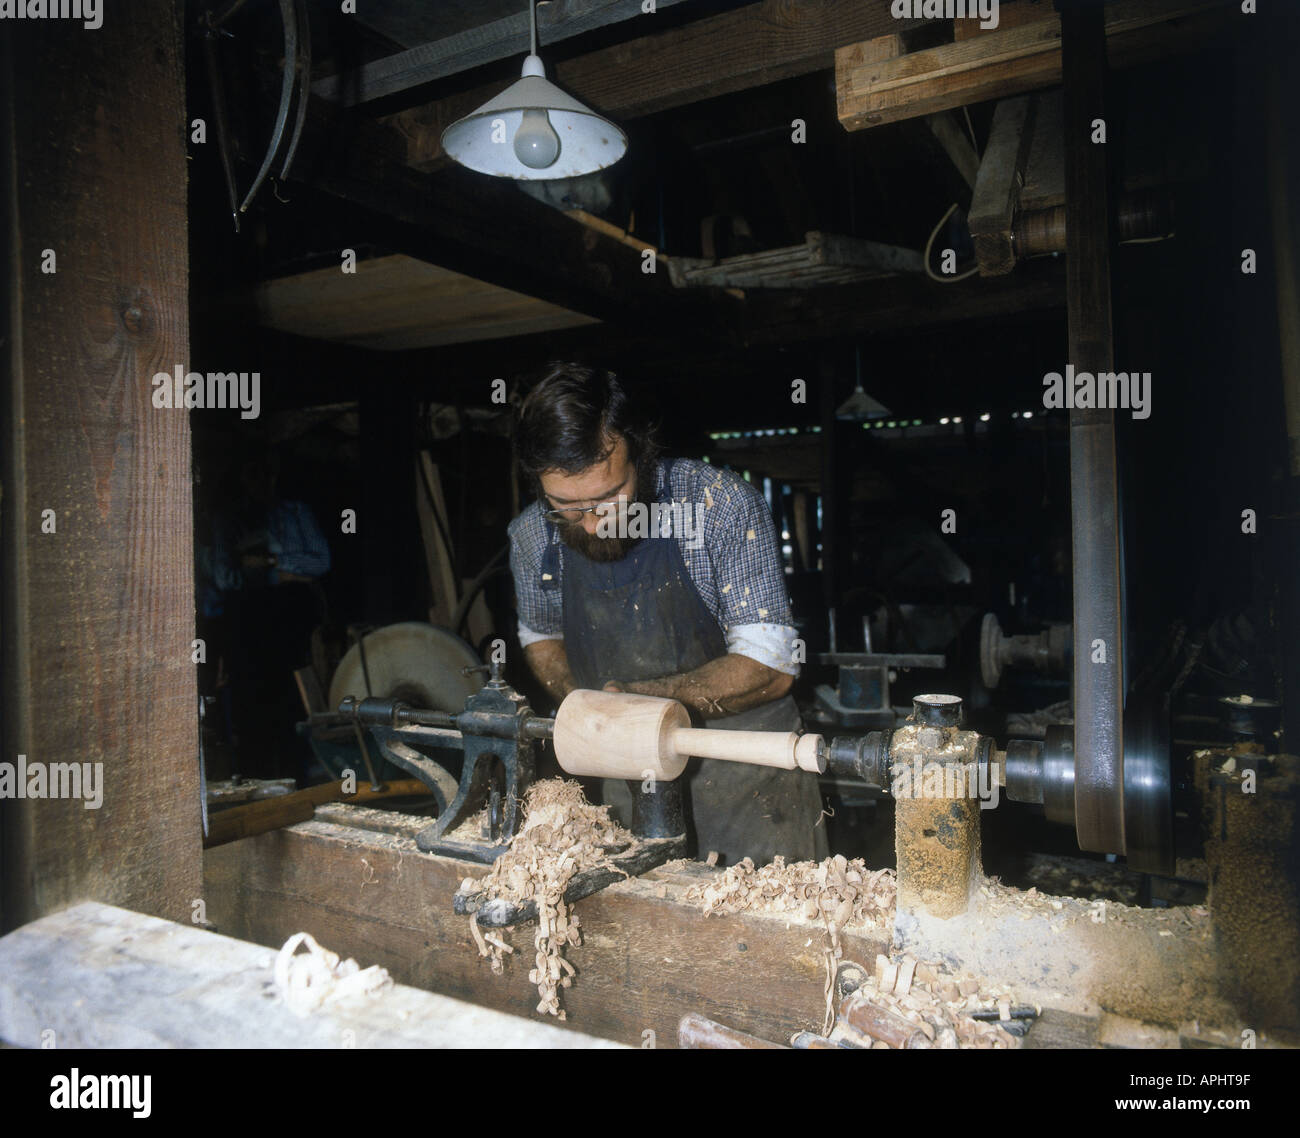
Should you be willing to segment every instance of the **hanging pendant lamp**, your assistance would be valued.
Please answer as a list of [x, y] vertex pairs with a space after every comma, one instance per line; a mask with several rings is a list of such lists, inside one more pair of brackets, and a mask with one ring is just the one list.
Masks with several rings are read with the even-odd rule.
[[536, 11], [533, 0], [529, 0], [532, 50], [523, 63], [522, 79], [446, 129], [440, 141], [444, 152], [461, 165], [486, 174], [523, 180], [546, 180], [581, 176], [613, 165], [627, 150], [627, 138], [623, 131], [545, 79], [545, 68], [537, 53]]

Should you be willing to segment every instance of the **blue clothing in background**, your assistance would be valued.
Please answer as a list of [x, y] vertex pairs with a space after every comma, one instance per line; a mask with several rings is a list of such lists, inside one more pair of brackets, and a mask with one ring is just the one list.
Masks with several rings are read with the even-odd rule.
[[[278, 584], [282, 572], [315, 579], [323, 576], [332, 567], [329, 547], [309, 505], [300, 501], [278, 500], [268, 508], [263, 525], [252, 527], [221, 519], [214, 520], [212, 542], [198, 546], [197, 554], [199, 577], [199, 608], [205, 618], [220, 615], [223, 610], [223, 594], [244, 588]], [[267, 553], [277, 559], [274, 569], [245, 569], [241, 559], [248, 552]]]

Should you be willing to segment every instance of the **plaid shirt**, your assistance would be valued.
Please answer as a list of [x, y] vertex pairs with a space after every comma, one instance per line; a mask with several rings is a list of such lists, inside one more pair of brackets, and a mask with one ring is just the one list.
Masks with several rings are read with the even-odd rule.
[[[783, 673], [798, 675], [790, 606], [772, 518], [760, 491], [733, 473], [695, 460], [677, 459], [672, 467], [669, 491], [675, 511], [668, 515], [672, 535], [677, 541], [687, 573], [704, 604], [721, 627], [729, 652], [747, 656]], [[515, 581], [521, 645], [563, 637], [562, 592], [563, 547], [556, 530], [542, 517], [543, 503], [534, 501], [509, 526], [511, 566]], [[662, 496], [666, 464], [660, 461], [656, 479], [656, 496]]]

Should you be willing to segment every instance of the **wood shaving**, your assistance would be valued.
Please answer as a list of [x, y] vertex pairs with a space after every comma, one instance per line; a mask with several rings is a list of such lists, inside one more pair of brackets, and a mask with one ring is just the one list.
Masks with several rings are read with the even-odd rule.
[[[274, 962], [273, 979], [276, 988], [287, 1007], [298, 1017], [306, 1017], [322, 1006], [342, 1004], [360, 997], [376, 997], [393, 986], [393, 981], [385, 969], [375, 965], [362, 970], [354, 959], [341, 960], [338, 954], [325, 949], [308, 933], [300, 932], [289, 938], [280, 950]], [[306, 947], [306, 954], [297, 954], [300, 947]]]
[[[539, 914], [534, 939], [534, 965], [527, 976], [537, 987], [540, 999], [536, 1012], [566, 1019], [558, 991], [571, 986], [576, 970], [563, 955], [565, 948], [582, 944], [578, 917], [563, 896], [572, 877], [585, 870], [610, 865], [609, 853], [633, 843], [632, 835], [610, 819], [608, 806], [593, 806], [586, 799], [578, 782], [553, 778], [532, 784], [524, 801], [524, 819], [507, 852], [497, 859], [488, 873], [473, 885], [484, 892], [485, 900], [503, 899], [514, 904], [534, 899]], [[502, 974], [505, 956], [515, 951], [502, 934], [511, 930], [480, 930], [475, 917], [470, 917], [471, 932], [480, 955], [489, 959], [493, 973]]]
[[758, 869], [749, 857], [723, 871], [716, 879], [690, 887], [685, 899], [703, 902], [705, 915], [715, 912], [736, 913], [747, 911], [801, 915], [807, 920], [819, 922], [833, 931], [832, 940], [837, 945], [839, 930], [850, 924], [885, 927], [892, 923], [895, 905], [896, 883], [893, 869], [868, 870], [863, 859], [846, 860], [841, 854], [819, 862], [807, 861], [787, 864], [780, 854], [770, 864]]
[[[748, 858], [708, 880], [687, 889], [686, 900], [701, 902], [704, 914], [755, 912], [792, 916], [822, 924], [826, 941], [826, 1017], [822, 1034], [833, 1038], [845, 1029], [836, 1021], [835, 976], [844, 956], [840, 932], [849, 926], [862, 926], [892, 929], [896, 900], [896, 877], [893, 869], [868, 870], [864, 861], [836, 855], [821, 862], [787, 862], [780, 856], [760, 869]], [[974, 1020], [970, 1012], [1009, 1009], [1015, 1002], [1011, 993], [968, 975], [950, 973], [944, 964], [920, 962], [906, 955], [894, 960], [880, 955], [871, 971], [856, 965], [863, 974], [860, 995], [913, 1023], [934, 1048], [998, 1049], [1019, 1047], [1019, 1039], [993, 1021]], [[877, 1041], [870, 1045], [882, 1049], [890, 1045]]]
[[[906, 955], [895, 962], [878, 955], [873, 972], [855, 965], [863, 975], [863, 982], [843, 1005], [847, 1008], [854, 1001], [866, 1001], [915, 1025], [924, 1034], [932, 1049], [1010, 1049], [1020, 1047], [1020, 1039], [1000, 1025], [1009, 1022], [1014, 1001], [1009, 991], [966, 975], [948, 973], [944, 964], [919, 962]], [[854, 1030], [841, 1016], [825, 1034], [836, 1042], [865, 1047], [870, 1037]], [[997, 1020], [976, 1020], [972, 1012], [996, 1013]], [[880, 1040], [869, 1044], [880, 1048]]]
[[863, 859], [848, 860], [839, 854], [820, 862], [804, 861], [787, 864], [780, 854], [770, 864], [758, 869], [749, 857], [726, 869], [716, 880], [691, 886], [685, 898], [702, 902], [705, 915], [715, 912], [734, 913], [752, 911], [803, 916], [805, 920], [822, 923], [826, 938], [825, 955], [826, 968], [824, 1033], [834, 1021], [834, 978], [838, 961], [844, 956], [839, 933], [849, 924], [886, 927], [892, 926], [896, 896], [896, 878], [893, 869], [868, 870]]

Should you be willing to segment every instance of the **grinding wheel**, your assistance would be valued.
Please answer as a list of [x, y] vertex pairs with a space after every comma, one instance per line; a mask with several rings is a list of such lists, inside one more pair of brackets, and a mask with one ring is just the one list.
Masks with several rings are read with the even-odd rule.
[[462, 674], [463, 668], [482, 666], [478, 656], [467, 643], [444, 629], [422, 622], [406, 622], [386, 626], [364, 637], [365, 665], [363, 670], [360, 645], [354, 644], [342, 659], [330, 684], [329, 705], [331, 710], [337, 710], [341, 701], [349, 695], [400, 699], [414, 707], [456, 713], [464, 709], [466, 699], [482, 686], [480, 676]]

